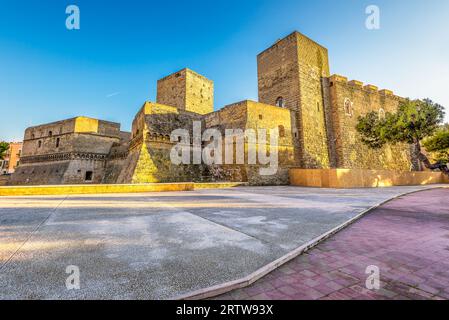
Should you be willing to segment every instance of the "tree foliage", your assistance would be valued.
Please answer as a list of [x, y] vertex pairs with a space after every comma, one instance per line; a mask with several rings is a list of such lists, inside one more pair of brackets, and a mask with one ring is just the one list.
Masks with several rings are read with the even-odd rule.
[[407, 100], [400, 105], [396, 113], [386, 113], [384, 118], [380, 118], [378, 112], [372, 112], [363, 117], [359, 117], [359, 121], [356, 127], [357, 131], [361, 134], [363, 142], [373, 148], [381, 148], [387, 143], [397, 143], [402, 142], [414, 144], [435, 133], [444, 119], [444, 108], [440, 105], [428, 99], [424, 100], [414, 100], [416, 101]]
[[441, 127], [441, 129], [437, 131], [434, 135], [428, 138], [423, 141], [423, 145], [427, 151], [433, 154], [435, 159], [446, 164], [449, 160], [449, 128], [447, 125]]
[[0, 160], [3, 160], [7, 150], [9, 149], [9, 144], [5, 142], [0, 142]]
[[382, 148], [385, 144], [406, 143], [413, 145], [416, 158], [420, 160], [427, 168], [434, 169], [448, 170], [442, 167], [441, 163], [431, 164], [427, 157], [421, 151], [421, 141], [427, 138], [430, 147], [436, 151], [444, 147], [444, 143], [447, 143], [448, 134], [434, 134], [439, 130], [440, 126], [444, 119], [444, 107], [438, 104], [429, 99], [423, 100], [405, 100], [398, 108], [397, 112], [393, 113], [386, 113], [384, 117], [380, 117], [378, 112], [371, 112], [364, 116], [359, 118], [356, 128], [362, 138], [363, 143], [374, 149]]

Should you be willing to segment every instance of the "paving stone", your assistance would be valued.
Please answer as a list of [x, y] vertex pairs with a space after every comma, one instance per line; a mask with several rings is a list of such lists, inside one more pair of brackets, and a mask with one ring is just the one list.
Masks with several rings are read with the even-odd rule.
[[[270, 279], [270, 283], [277, 289], [270, 291], [270, 298], [289, 296], [293, 299], [348, 300], [370, 300], [377, 299], [400, 300], [449, 299], [449, 253], [448, 249], [449, 231], [449, 212], [449, 189], [438, 189], [409, 195], [390, 202], [374, 210], [368, 215], [339, 233], [328, 239], [304, 255], [297, 257], [285, 266], [286, 272], [276, 272], [276, 280]], [[366, 267], [372, 265], [378, 266], [380, 271], [380, 290], [368, 290], [364, 284], [369, 275], [365, 273]], [[288, 283], [293, 278], [297, 280], [293, 283]], [[289, 278], [285, 278], [285, 273], [289, 274]], [[445, 236], [441, 236], [443, 230]], [[296, 271], [292, 275], [291, 270]]]

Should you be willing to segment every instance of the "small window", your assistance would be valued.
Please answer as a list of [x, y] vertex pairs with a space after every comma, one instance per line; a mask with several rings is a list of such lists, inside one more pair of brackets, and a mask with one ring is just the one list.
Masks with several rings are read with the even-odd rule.
[[346, 115], [352, 117], [353, 115], [353, 104], [350, 99], [346, 98], [344, 102], [344, 111]]
[[320, 112], [321, 111], [320, 104], [321, 103], [317, 102], [317, 111]]
[[33, 134], [35, 133], [31, 134], [31, 139], [35, 139], [35, 134]]
[[92, 181], [93, 179], [93, 172], [91, 171], [86, 171], [85, 176], [85, 181]]
[[281, 125], [278, 127], [279, 131], [279, 137], [285, 137], [285, 130], [284, 126]]
[[56, 141], [56, 147], [57, 149], [60, 145], [60, 138], [57, 138]]
[[284, 108], [285, 106], [285, 102], [283, 98], [282, 97], [278, 97], [276, 100], [276, 106], [279, 107]]
[[386, 111], [382, 108], [380, 108], [378, 113], [379, 117], [379, 120], [384, 120], [386, 115], [385, 112]]
[[48, 134], [50, 137], [53, 136], [53, 132], [51, 131], [50, 130]]
[[263, 115], [260, 114], [259, 116], [259, 120], [263, 120]]
[[333, 87], [334, 83], [332, 82], [330, 82], [330, 87]]
[[41, 148], [42, 144], [42, 142], [40, 139], [38, 142], [38, 148]]

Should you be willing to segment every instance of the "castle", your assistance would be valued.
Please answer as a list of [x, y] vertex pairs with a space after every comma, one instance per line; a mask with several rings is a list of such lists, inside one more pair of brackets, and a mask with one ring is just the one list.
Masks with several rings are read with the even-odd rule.
[[[131, 133], [120, 131], [120, 124], [86, 117], [80, 117], [27, 128], [25, 132], [21, 162], [10, 182], [17, 185], [103, 183], [139, 183], [189, 181], [243, 181], [255, 185], [288, 184], [288, 170], [293, 167], [308, 168], [346, 168], [410, 170], [411, 160], [409, 146], [399, 144], [386, 146], [379, 150], [371, 150], [362, 143], [355, 129], [358, 117], [372, 111], [378, 111], [380, 117], [387, 112], [394, 112], [403, 99], [385, 90], [337, 75], [330, 75], [327, 49], [298, 32], [293, 32], [258, 55], [258, 102], [244, 101], [232, 104], [214, 112], [214, 85], [212, 81], [188, 69], [184, 69], [158, 81], [156, 103], [146, 101], [133, 120]], [[180, 128], [192, 131], [193, 122], [200, 122], [203, 129], [215, 128], [224, 133], [227, 129], [279, 129], [279, 142], [276, 148], [279, 155], [278, 173], [262, 177], [258, 172], [262, 164], [189, 164], [175, 165], [170, 160], [170, 151], [175, 144], [170, 138], [171, 132]], [[245, 142], [245, 150], [263, 147]]]

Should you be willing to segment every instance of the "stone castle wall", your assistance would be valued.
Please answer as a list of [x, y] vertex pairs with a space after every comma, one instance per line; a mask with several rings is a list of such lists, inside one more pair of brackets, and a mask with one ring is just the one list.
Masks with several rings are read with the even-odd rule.
[[329, 159], [328, 144], [326, 130], [325, 111], [323, 97], [322, 79], [329, 76], [329, 70], [328, 53], [327, 49], [308, 38], [296, 32], [297, 38], [297, 44], [299, 55], [299, 70], [300, 98], [299, 102], [300, 114], [300, 126], [298, 126], [301, 133], [299, 137], [302, 145], [302, 166], [306, 168], [328, 168], [330, 163]]
[[299, 119], [300, 115], [299, 104], [300, 95], [299, 86], [299, 59], [296, 36], [290, 35], [264, 51], [257, 56], [258, 74], [258, 94], [260, 102], [269, 105], [276, 105], [277, 99], [282, 98], [284, 108], [291, 110], [291, 123], [292, 133], [295, 137], [294, 142], [294, 149], [295, 162], [298, 166], [301, 165], [303, 153], [299, 128]]
[[[295, 156], [297, 165], [309, 168], [320, 168], [329, 166], [329, 158], [324, 107], [322, 79], [329, 76], [328, 50], [296, 31], [258, 55], [258, 68], [259, 100], [264, 103], [281, 106], [292, 111], [292, 130], [296, 138], [295, 145]], [[280, 98], [283, 103], [279, 105]]]
[[[294, 152], [294, 138], [292, 134], [291, 111], [286, 109], [251, 101], [243, 101], [225, 107], [217, 112], [206, 116], [206, 127], [218, 129], [222, 134], [223, 138], [222, 143], [222, 165], [215, 165], [211, 168], [214, 180], [231, 181], [244, 181], [254, 185], [275, 185], [288, 183], [288, 169], [295, 165]], [[236, 163], [237, 153], [242, 151], [237, 149], [235, 138], [232, 142], [225, 139], [226, 130], [236, 130], [240, 129], [244, 132], [249, 129], [254, 130], [257, 134], [261, 128], [267, 130], [267, 142], [270, 142], [269, 129], [278, 129], [280, 132], [278, 147], [263, 145], [259, 139], [253, 145], [246, 138], [242, 147], [245, 159], [244, 164], [240, 164]], [[260, 175], [260, 169], [268, 166], [261, 164], [258, 159], [256, 164], [250, 164], [248, 160], [248, 155], [251, 149], [257, 153], [262, 147], [267, 153], [274, 152], [278, 153], [278, 171], [272, 175]], [[230, 165], [226, 159], [226, 150], [233, 150], [229, 159], [233, 159], [234, 163]]]
[[[232, 104], [214, 112], [214, 82], [188, 69], [184, 69], [158, 81], [157, 94], [157, 103], [146, 102], [135, 116], [131, 133], [120, 132], [120, 124], [84, 117], [80, 117], [29, 128], [25, 132], [21, 164], [11, 179], [10, 184], [70, 184], [93, 183], [125, 183], [243, 181], [255, 185], [288, 184], [288, 172], [291, 167], [310, 169], [319, 168], [380, 169], [409, 170], [411, 164], [409, 147], [403, 144], [389, 145], [380, 150], [372, 150], [363, 145], [355, 129], [358, 117], [371, 111], [394, 112], [403, 99], [386, 90], [378, 91], [377, 87], [363, 84], [338, 75], [330, 76], [328, 53], [327, 49], [295, 31], [257, 56], [259, 102], [245, 101]], [[265, 176], [260, 174], [260, 169], [267, 166], [259, 163], [248, 164], [248, 151], [270, 148], [269, 144], [244, 142], [245, 163], [207, 165], [203, 164], [175, 165], [170, 158], [171, 150], [179, 141], [171, 141], [171, 133], [178, 129], [186, 129], [192, 138], [194, 121], [200, 122], [202, 133], [209, 128], [218, 129], [224, 138], [227, 129], [255, 130], [279, 128], [279, 144], [270, 151], [278, 153], [278, 170], [274, 175]], [[223, 164], [229, 146], [223, 139]], [[234, 154], [241, 151], [231, 141]], [[202, 149], [210, 143], [206, 141], [201, 144]], [[191, 147], [193, 143], [192, 139], [185, 143]]]
[[365, 85], [361, 82], [356, 80], [350, 81], [345, 77], [337, 75], [333, 75], [329, 80], [329, 89], [332, 107], [332, 128], [335, 141], [337, 156], [337, 168], [366, 169], [374, 169], [409, 170], [411, 165], [411, 158], [409, 146], [404, 144], [388, 145], [378, 150], [371, 149], [362, 143], [360, 137], [355, 128], [358, 122], [358, 118], [372, 111], [379, 112], [380, 116], [388, 112], [395, 112], [403, 99], [394, 95], [390, 90], [383, 90], [379, 91], [378, 88], [372, 85]]
[[189, 69], [184, 69], [158, 81], [157, 92], [157, 103], [164, 105], [172, 106], [185, 111], [192, 112], [203, 115], [213, 112], [214, 107], [214, 85], [212, 81], [200, 75]]
[[179, 129], [187, 129], [192, 137], [193, 123], [195, 121], [203, 122], [201, 115], [180, 110], [174, 107], [147, 102], [137, 114], [133, 123], [133, 137], [129, 146], [129, 153], [127, 157], [123, 162], [122, 172], [118, 176], [117, 183], [139, 183], [172, 182], [201, 181], [203, 167], [198, 165], [179, 165], [173, 164], [170, 158], [170, 153], [172, 148], [176, 142], [172, 142], [170, 136], [173, 131]]
[[[105, 165], [113, 145], [119, 143], [121, 138], [120, 125], [116, 123], [83, 117], [79, 117], [29, 128], [25, 131], [21, 163], [16, 173], [10, 179], [9, 184], [25, 184], [29, 185], [50, 184], [64, 184], [99, 183], [103, 181]], [[88, 172], [92, 172], [92, 177], [87, 180]]]

